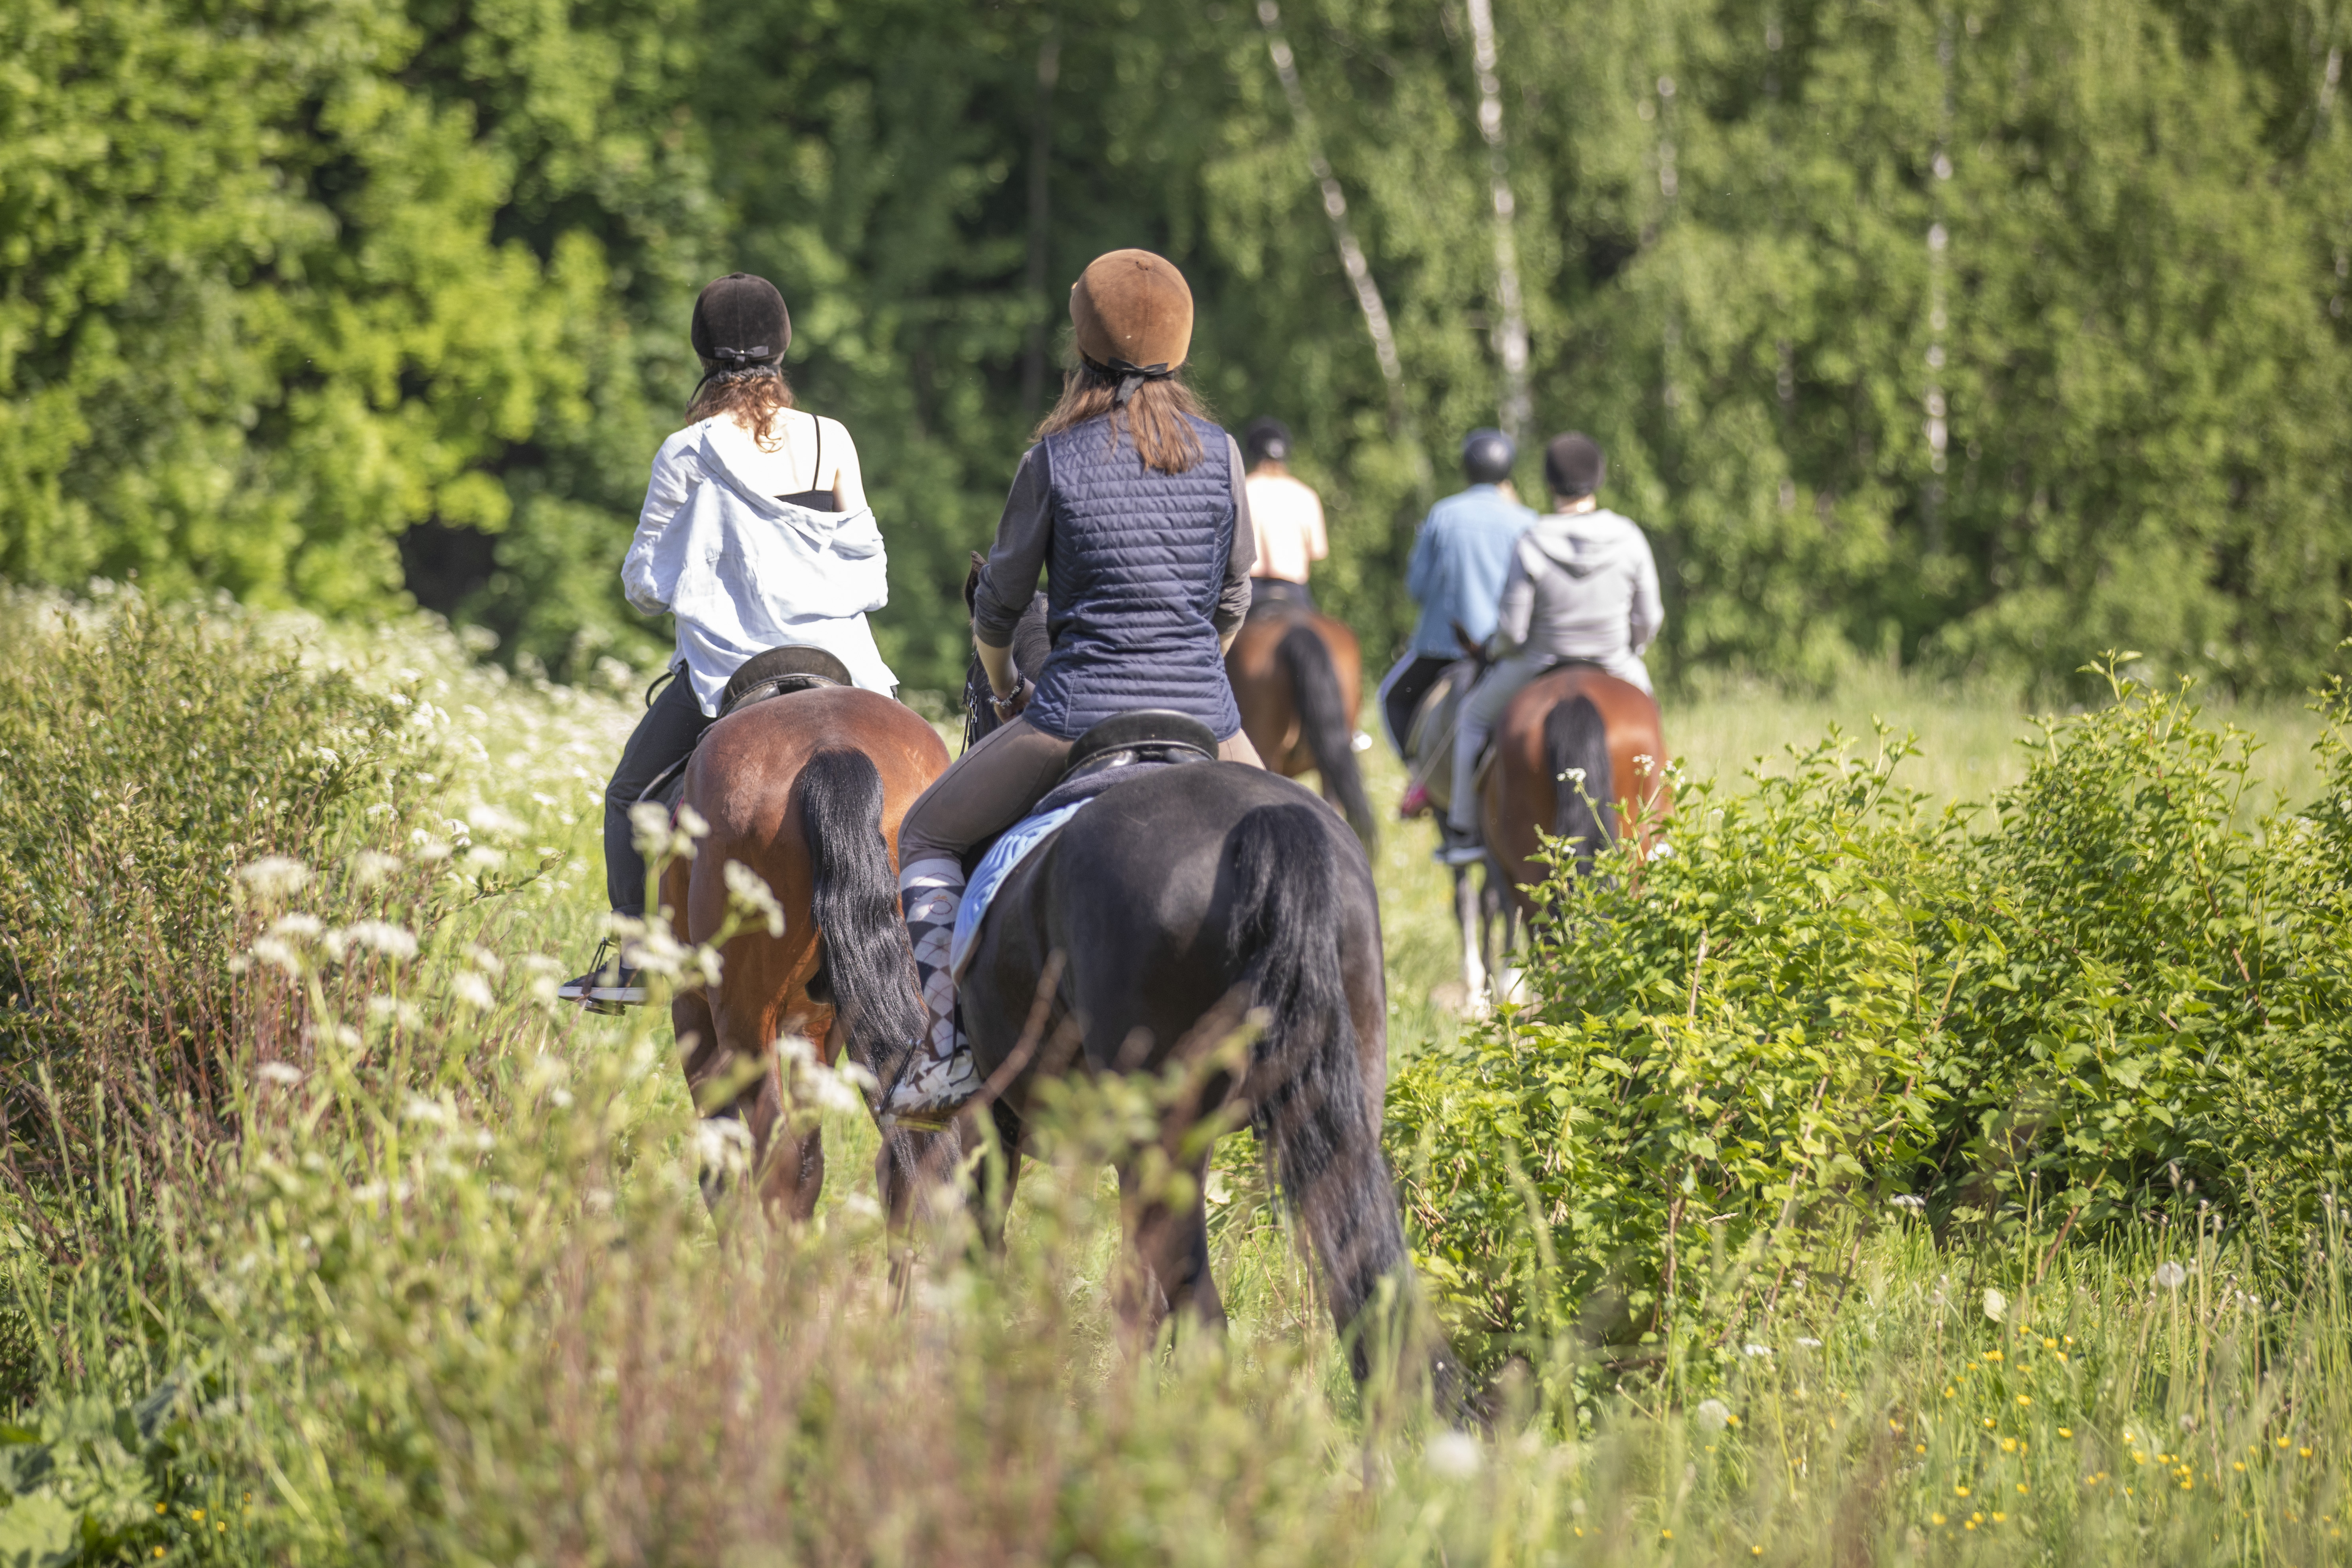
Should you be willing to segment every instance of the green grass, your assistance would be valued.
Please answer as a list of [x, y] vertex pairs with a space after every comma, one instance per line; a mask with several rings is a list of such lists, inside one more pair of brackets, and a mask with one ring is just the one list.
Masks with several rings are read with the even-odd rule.
[[[124, 1146], [120, 1114], [21, 1049], [8, 1061], [12, 1187], [3, 1344], [16, 1346], [16, 1427], [0, 1433], [0, 1552], [38, 1562], [1479, 1563], [2344, 1562], [2341, 1479], [2352, 1457], [2352, 1342], [2335, 1229], [2293, 1281], [2255, 1281], [2231, 1242], [2149, 1230], [2093, 1247], [1981, 1246], [1902, 1220], [1864, 1237], [1843, 1278], [1799, 1279], [1731, 1342], [1677, 1340], [1654, 1365], [1629, 1366], [1583, 1428], [1531, 1405], [1533, 1381], [1507, 1367], [1465, 1435], [1350, 1387], [1307, 1267], [1243, 1157], [1212, 1186], [1216, 1267], [1234, 1322], [1223, 1344], [1183, 1336], [1138, 1358], [1120, 1348], [1108, 1303], [1117, 1206], [1103, 1173], [1133, 1096], [1074, 1094], [1021, 1198], [1006, 1260], [978, 1264], [952, 1215], [898, 1281], [872, 1208], [871, 1128], [799, 1083], [831, 1146], [819, 1221], [793, 1236], [702, 1210], [690, 1111], [657, 1018], [583, 1019], [547, 995], [593, 943], [600, 899], [594, 796], [635, 709], [627, 671], [596, 692], [503, 679], [422, 622], [375, 634], [268, 620], [258, 635], [408, 715], [369, 785], [263, 844], [223, 797], [219, 844], [305, 857], [315, 879], [274, 896], [224, 875], [204, 892], [244, 960], [225, 1017], [198, 1041], [230, 1087], [214, 1121], [124, 1067], [144, 1142]], [[2023, 718], [2004, 706], [1892, 683], [1822, 700], [1731, 689], [1668, 704], [1668, 733], [1689, 765], [1724, 769], [1875, 712], [1923, 736], [1922, 786], [1969, 799], [2014, 776]], [[1379, 856], [1396, 1049], [1416, 1050], [1460, 1027], [1430, 994], [1455, 973], [1452, 915], [1425, 823], [1391, 826]], [[110, 627], [68, 649], [52, 601], [0, 605], [0, 650], [18, 671], [69, 667], [118, 726], [169, 706], [109, 654]], [[147, 979], [172, 972], [118, 935], [79, 970], [95, 1019], [148, 1019]], [[2275, 744], [2269, 776], [2298, 789], [2305, 718], [2268, 710], [2238, 717]], [[196, 668], [255, 620], [227, 610], [165, 626]], [[115, 751], [51, 732], [93, 798], [126, 788]], [[71, 846], [16, 817], [11, 864], [36, 888]], [[414, 933], [414, 957], [327, 941], [366, 918]], [[0, 721], [0, 789], [59, 786], [24, 775], [25, 734]], [[1374, 751], [1374, 800], [1393, 801], [1402, 775]]]

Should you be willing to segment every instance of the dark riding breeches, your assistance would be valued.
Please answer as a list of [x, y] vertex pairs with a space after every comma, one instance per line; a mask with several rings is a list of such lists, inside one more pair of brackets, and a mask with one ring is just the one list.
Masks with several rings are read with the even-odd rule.
[[647, 867], [635, 846], [629, 810], [642, 794], [667, 771], [686, 757], [715, 720], [702, 713], [689, 678], [682, 672], [674, 674], [654, 700], [627, 742], [604, 795], [604, 855], [610, 908], [616, 913], [639, 918], [645, 913]]
[[1414, 717], [1422, 701], [1445, 670], [1456, 660], [1444, 657], [1423, 654], [1401, 664], [1383, 685], [1381, 701], [1391, 743], [1402, 757]]

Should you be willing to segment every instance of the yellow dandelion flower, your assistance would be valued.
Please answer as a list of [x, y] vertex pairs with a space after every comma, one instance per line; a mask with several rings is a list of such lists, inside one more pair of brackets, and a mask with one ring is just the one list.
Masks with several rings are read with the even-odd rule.
[[1969, 1488], [1963, 1485], [1955, 1485], [1954, 1491], [1956, 1496], [1965, 1498], [1970, 1496], [1970, 1491]]
[[1988, 1417], [1983, 1420], [1983, 1426], [1988, 1429], [1993, 1428], [1995, 1425], [1993, 1418]]
[[205, 1517], [205, 1510], [201, 1508], [191, 1510], [190, 1516], [193, 1521], [201, 1522]]
[[2291, 1439], [2286, 1436], [2280, 1436], [2275, 1441], [2275, 1446], [2281, 1449], [2284, 1449], [2291, 1446]]
[[2021, 1482], [2016, 1485], [2016, 1491], [2021, 1495], [2026, 1495], [2029, 1491], [2028, 1484]]
[[155, 1505], [156, 1512], [160, 1515], [168, 1513], [168, 1505], [164, 1503], [160, 1502]]
[[2311, 1447], [2306, 1446], [2299, 1448], [2299, 1457], [2306, 1458], [2311, 1457], [2313, 1451]]
[[2005, 1522], [2007, 1516], [2005, 1512], [1996, 1511], [1990, 1515], [1994, 1523]]
[[1930, 1514], [1931, 1523], [1937, 1526], [1943, 1526], [1947, 1521], [1947, 1516], [1939, 1512]]
[[2012, 1437], [2002, 1440], [2001, 1447], [2004, 1452], [2015, 1452], [2018, 1446], [2017, 1440]]
[[1662, 1530], [1660, 1533], [1662, 1541], [1671, 1541], [1673, 1537], [1673, 1531], [1670, 1529], [1666, 1530]]
[[1927, 1446], [1923, 1443], [1916, 1443], [1915, 1446], [1915, 1453], [1924, 1455], [1927, 1451]]
[[2032, 1403], [2031, 1396], [2021, 1394], [2016, 1397], [2016, 1403], [2020, 1407], [2030, 1406]]
[[1964, 1522], [1964, 1529], [1970, 1531], [1974, 1531], [1977, 1527], [1977, 1522], [1972, 1519]]
[[1760, 1544], [1751, 1545], [1751, 1556], [1759, 1556], [1763, 1553]]
[[2042, 1342], [2044, 1349], [2054, 1350], [2058, 1348], [2058, 1342], [2055, 1338], [2045, 1337]]
[[2056, 1352], [2056, 1358], [2062, 1364], [2067, 1363], [2068, 1359], [2066, 1354], [2063, 1351]]
[[2070, 1428], [2062, 1427], [2058, 1429], [2058, 1436], [2063, 1439], [2072, 1439], [2073, 1434]]
[[1949, 1399], [1955, 1397], [1955, 1390], [1951, 1387], [1948, 1386], [1943, 1391], [1943, 1397]]
[[2245, 1464], [2242, 1461], [2233, 1461], [2233, 1469], [2242, 1473], [2245, 1471], [2246, 1468]]
[[1997, 1349], [1983, 1352], [1982, 1359], [1990, 1362], [2000, 1362], [2005, 1359], [2002, 1352]]

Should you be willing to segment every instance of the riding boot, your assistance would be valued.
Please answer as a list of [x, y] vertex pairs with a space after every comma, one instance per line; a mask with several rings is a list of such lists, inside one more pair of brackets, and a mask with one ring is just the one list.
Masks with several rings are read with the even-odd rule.
[[966, 885], [960, 864], [950, 858], [928, 858], [906, 865], [899, 878], [903, 910], [912, 946], [927, 1021], [925, 1032], [890, 1088], [885, 1114], [898, 1125], [941, 1124], [979, 1090], [969, 1046], [958, 1027], [955, 1005], [955, 980], [949, 963], [957, 916]]

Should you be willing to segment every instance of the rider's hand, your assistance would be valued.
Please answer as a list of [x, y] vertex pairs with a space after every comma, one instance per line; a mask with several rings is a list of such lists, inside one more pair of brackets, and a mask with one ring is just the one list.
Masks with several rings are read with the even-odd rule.
[[1034, 682], [1023, 677], [1019, 681], [1013, 691], [1005, 695], [991, 694], [993, 710], [1000, 722], [1007, 722], [1025, 710], [1035, 690]]

